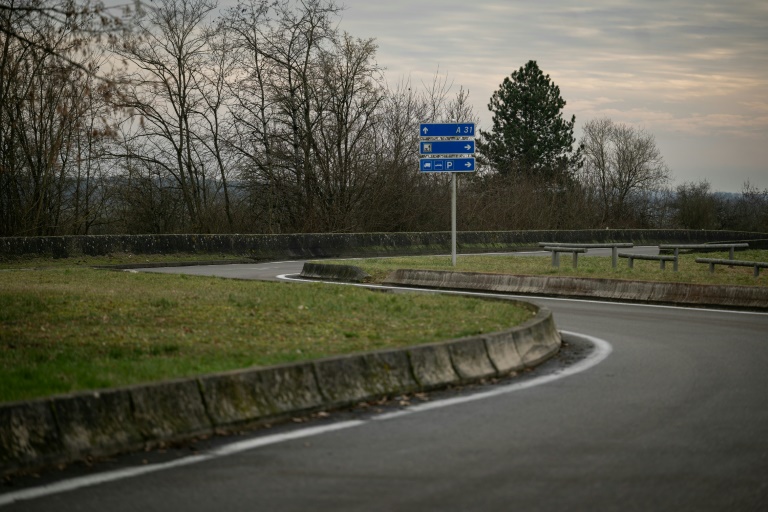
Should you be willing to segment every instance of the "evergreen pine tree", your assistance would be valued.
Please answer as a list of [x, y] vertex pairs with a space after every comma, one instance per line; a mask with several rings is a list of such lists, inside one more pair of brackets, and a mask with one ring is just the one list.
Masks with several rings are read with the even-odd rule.
[[489, 108], [493, 113], [493, 125], [490, 132], [480, 131], [481, 138], [478, 144], [478, 149], [485, 162], [500, 174], [530, 177], [549, 180], [569, 175], [580, 163], [580, 151], [572, 149], [575, 142], [573, 134], [575, 115], [568, 122], [563, 117], [562, 110], [566, 103], [560, 95], [559, 87], [554, 84], [548, 75], [544, 75], [535, 61], [531, 60], [504, 80], [490, 100]]

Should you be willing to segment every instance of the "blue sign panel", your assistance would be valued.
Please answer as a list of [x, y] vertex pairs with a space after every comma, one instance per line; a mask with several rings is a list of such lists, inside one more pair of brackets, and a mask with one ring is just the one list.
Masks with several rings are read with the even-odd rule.
[[420, 160], [420, 172], [471, 172], [475, 171], [475, 158], [426, 158]]
[[419, 134], [422, 137], [475, 137], [475, 123], [445, 123], [439, 124], [421, 123]]
[[455, 154], [474, 154], [475, 150], [475, 140], [467, 140], [465, 141], [424, 141], [420, 142], [420, 155], [426, 155]]

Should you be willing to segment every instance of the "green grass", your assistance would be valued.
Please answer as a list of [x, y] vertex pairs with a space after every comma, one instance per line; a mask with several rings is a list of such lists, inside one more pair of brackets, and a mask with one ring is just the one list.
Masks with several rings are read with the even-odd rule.
[[528, 319], [532, 313], [510, 303], [424, 294], [391, 294], [340, 286], [227, 280], [218, 278], [98, 270], [59, 261], [53, 267], [32, 269], [6, 268], [0, 270], [0, 401], [12, 401], [83, 390], [118, 386], [254, 366], [261, 366], [369, 350], [413, 345], [508, 328]]
[[[521, 275], [550, 275], [627, 280], [756, 286], [768, 286], [768, 270], [763, 270], [756, 280], [751, 267], [729, 267], [717, 264], [715, 273], [710, 273], [707, 265], [694, 262], [697, 257], [718, 258], [728, 259], [728, 251], [720, 253], [680, 254], [678, 273], [672, 271], [672, 262], [667, 262], [665, 271], [660, 270], [658, 261], [635, 260], [633, 269], [629, 269], [627, 260], [621, 257], [616, 269], [612, 269], [610, 256], [600, 257], [580, 255], [577, 269], [573, 269], [570, 254], [561, 254], [559, 268], [552, 267], [550, 256], [497, 255], [457, 256], [457, 266], [452, 266], [450, 256], [401, 257], [353, 260], [334, 260], [334, 263], [356, 265], [371, 275], [373, 282], [380, 282], [393, 270], [404, 268], [467, 272], [495, 273]], [[760, 250], [736, 252], [735, 259], [753, 261], [768, 261], [768, 251]]]

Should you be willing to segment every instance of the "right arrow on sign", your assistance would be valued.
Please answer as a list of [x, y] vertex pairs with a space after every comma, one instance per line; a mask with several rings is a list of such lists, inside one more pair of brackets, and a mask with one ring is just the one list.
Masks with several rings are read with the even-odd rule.
[[475, 150], [475, 141], [431, 141], [427, 142], [423, 141], [420, 144], [420, 155], [451, 155], [474, 154]]
[[425, 158], [420, 160], [420, 172], [473, 172], [475, 169], [475, 158]]

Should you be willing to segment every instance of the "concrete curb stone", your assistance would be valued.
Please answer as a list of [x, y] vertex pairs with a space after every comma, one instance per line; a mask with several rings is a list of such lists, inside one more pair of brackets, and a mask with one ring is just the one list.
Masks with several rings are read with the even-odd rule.
[[459, 378], [452, 364], [450, 351], [445, 344], [431, 344], [427, 345], [420, 345], [411, 347], [407, 350], [414, 377], [422, 389], [427, 390], [443, 386], [447, 383], [458, 382]]
[[394, 351], [376, 352], [325, 359], [313, 362], [322, 393], [327, 404], [333, 407], [338, 407], [357, 403], [371, 397], [411, 392], [419, 388], [410, 368], [406, 350], [392, 350]]
[[[543, 341], [552, 336], [559, 336], [554, 321], [550, 322], [536, 322], [530, 321], [520, 326], [520, 329], [512, 333], [515, 339], [513, 345], [519, 353], [523, 366], [530, 368], [536, 366], [550, 357], [549, 349]], [[552, 315], [551, 311], [547, 309], [542, 313], [545, 315]]]
[[264, 393], [260, 392], [260, 386], [263, 382], [263, 378], [259, 373], [247, 371], [228, 374], [211, 376], [200, 379], [200, 385], [206, 398], [207, 409], [213, 425], [217, 427], [244, 423], [252, 419], [269, 415], [272, 407]]
[[0, 467], [19, 467], [41, 465], [55, 462], [59, 454], [63, 449], [57, 426], [49, 400], [38, 400], [29, 402], [19, 402], [0, 407]]
[[87, 456], [99, 456], [111, 453], [115, 445], [130, 448], [142, 446], [144, 439], [137, 424], [134, 420], [131, 399], [130, 389], [124, 388], [71, 395], [50, 401], [62, 446], [62, 453], [72, 454], [75, 458]]
[[448, 348], [453, 366], [461, 381], [467, 382], [492, 377], [498, 375], [498, 371], [491, 361], [488, 354], [485, 337], [474, 337], [467, 338], [448, 344]]
[[163, 441], [175, 439], [178, 432], [183, 432], [187, 435], [195, 435], [208, 434], [213, 430], [197, 381], [189, 379], [144, 386], [137, 386], [130, 389], [131, 398], [133, 406], [133, 420], [144, 441], [159, 440]]
[[515, 332], [506, 331], [501, 333], [495, 333], [490, 335], [485, 339], [486, 347], [489, 359], [500, 375], [522, 370], [525, 366], [518, 347], [518, 344], [522, 338]]
[[260, 418], [276, 417], [287, 413], [308, 410], [322, 406], [324, 402], [318, 386], [311, 363], [283, 365], [259, 369], [248, 369], [201, 377], [200, 386], [207, 405], [208, 412], [215, 427], [224, 427], [251, 422]]

